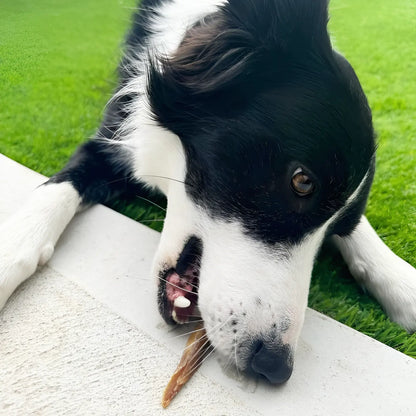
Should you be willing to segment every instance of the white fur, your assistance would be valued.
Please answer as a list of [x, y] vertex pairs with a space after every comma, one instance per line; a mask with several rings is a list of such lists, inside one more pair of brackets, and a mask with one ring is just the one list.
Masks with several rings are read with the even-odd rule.
[[332, 238], [342, 254], [352, 274], [358, 282], [372, 294], [380, 303], [392, 320], [398, 323], [411, 332], [416, 331], [416, 271], [413, 267], [393, 253], [382, 241], [364, 216], [363, 216], [358, 226], [350, 236], [342, 238], [336, 235]]
[[[275, 323], [281, 323], [282, 328], [278, 334], [283, 343], [291, 346], [295, 350], [304, 319], [307, 303], [311, 275], [315, 258], [325, 237], [327, 230], [357, 198], [369, 176], [365, 175], [362, 181], [346, 202], [345, 206], [296, 245], [289, 245], [284, 243], [268, 246], [247, 236], [238, 222], [215, 221], [205, 216], [201, 225], [204, 248], [201, 267], [201, 278], [199, 292], [199, 305], [209, 336], [219, 352], [226, 356], [233, 356], [235, 352], [234, 338], [240, 340], [248, 335], [253, 339], [267, 337]], [[242, 325], [237, 325], [227, 330], [218, 331], [218, 325], [224, 324], [232, 312], [233, 318], [242, 321]], [[244, 358], [244, 349], [240, 354], [240, 358]], [[261, 299], [261, 304], [256, 303], [256, 299]]]
[[[218, 7], [226, 3], [226, 0], [175, 0], [162, 5], [158, 10], [158, 18], [150, 22], [150, 30], [153, 34], [148, 40], [146, 52], [138, 56], [131, 52], [129, 65], [138, 68], [143, 74], [134, 78], [112, 98], [127, 94], [135, 93], [140, 97], [131, 104], [131, 113], [117, 133], [123, 140], [123, 144], [132, 152], [136, 176], [150, 186], [156, 187], [167, 195], [169, 185], [167, 177], [183, 181], [184, 172], [180, 171], [176, 174], [177, 168], [172, 165], [179, 158], [185, 158], [178, 137], [158, 125], [153, 119], [147, 94], [147, 67], [149, 63], [148, 56], [156, 63], [158, 57], [169, 57], [177, 50], [188, 28], [208, 14], [216, 11]], [[181, 160], [180, 166], [184, 166]]]
[[171, 56], [173, 52], [177, 49], [187, 30], [198, 21], [202, 19], [207, 15], [216, 11], [218, 7], [226, 3], [226, 0], [174, 0], [163, 5], [159, 10], [159, 16], [151, 23], [151, 29], [156, 34], [151, 37], [149, 48], [154, 53], [159, 56]]
[[35, 272], [37, 266], [45, 264], [52, 256], [56, 242], [64, 229], [74, 215], [80, 203], [80, 197], [74, 188], [68, 183], [45, 185], [36, 189], [27, 203], [4, 223], [0, 225], [0, 310], [16, 287]]
[[[228, 0], [172, 0], [157, 9], [158, 17], [150, 22], [149, 30], [153, 33], [148, 39], [145, 52], [138, 55], [132, 50], [126, 55], [130, 56], [128, 66], [139, 70], [143, 75], [132, 77], [129, 83], [116, 94], [112, 99], [128, 94], [136, 94], [139, 98], [132, 103], [130, 109], [131, 113], [119, 130], [118, 135], [128, 145], [133, 149], [133, 153], [141, 152], [141, 147], [147, 147], [147, 142], [152, 140], [155, 135], [159, 137], [161, 132], [152, 130], [158, 130], [156, 125], [152, 120], [149, 101], [147, 94], [148, 81], [147, 76], [147, 69], [149, 65], [149, 57], [156, 65], [159, 57], [170, 57], [178, 48], [188, 28], [209, 14], [215, 12], [219, 6], [225, 4]], [[135, 160], [140, 162], [144, 159], [139, 156]], [[138, 165], [138, 172], [142, 172], [142, 168]], [[160, 156], [156, 159], [157, 163]]]
[[186, 174], [186, 158], [181, 141], [176, 135], [160, 126], [153, 120], [147, 95], [147, 80], [146, 67], [149, 63], [147, 56], [149, 52], [152, 59], [162, 56], [171, 56], [178, 47], [188, 28], [208, 14], [214, 12], [220, 5], [225, 4], [226, 0], [176, 0], [162, 5], [158, 10], [158, 18], [150, 23], [150, 29], [153, 34], [148, 41], [146, 55], [136, 56], [132, 53], [130, 65], [137, 67], [142, 70], [143, 75], [132, 79], [117, 95], [135, 92], [139, 94], [140, 98], [134, 102], [131, 115], [127, 119], [119, 132], [124, 144], [131, 152], [133, 159], [135, 176], [149, 186], [158, 189], [168, 197], [168, 207], [164, 224], [164, 228], [158, 250], [154, 259], [153, 273], [157, 277], [160, 270], [169, 267], [174, 267], [185, 242], [189, 235], [196, 234], [197, 220], [199, 213], [187, 196], [183, 184]]
[[[160, 270], [165, 270], [170, 267], [174, 267], [187, 239], [192, 235], [198, 235], [199, 211], [186, 193], [184, 184], [186, 172], [186, 160], [182, 144], [177, 136], [166, 132], [164, 136], [153, 135], [153, 142], [148, 142], [149, 147], [139, 147], [137, 155], [143, 155], [144, 151], [149, 159], [138, 163], [138, 171], [159, 173], [160, 177], [151, 178], [153, 184], [163, 191], [167, 197], [167, 208], [163, 230], [157, 252], [155, 256], [153, 270], [156, 278]], [[165, 143], [167, 150], [166, 154], [162, 148], [152, 148], [151, 143], [155, 146]], [[171, 180], [166, 178], [175, 178]]]
[[[268, 246], [247, 236], [238, 222], [215, 221], [206, 217], [202, 232], [204, 248], [200, 273], [201, 277], [199, 291], [199, 306], [209, 336], [213, 344], [221, 354], [227, 357], [233, 357], [235, 353], [234, 339], [238, 342], [266, 339], [277, 323], [276, 334], [284, 344], [289, 344], [294, 350], [303, 323], [313, 262], [322, 238], [323, 230], [318, 231], [304, 240], [300, 245], [289, 247], [284, 244], [277, 244], [273, 247]], [[245, 362], [246, 355], [242, 351], [237, 361]], [[229, 319], [238, 322], [231, 326]], [[224, 326], [223, 330], [219, 332], [219, 326]]]
[[[147, 120], [138, 128], [137, 134], [141, 136], [135, 138], [130, 142], [133, 146], [134, 151], [133, 158], [135, 176], [147, 184], [152, 187], [158, 188], [164, 195], [168, 196], [169, 190], [175, 183], [184, 181], [185, 177], [186, 158], [181, 141], [178, 136], [160, 126], [148, 116]], [[141, 117], [147, 117], [143, 113]]]

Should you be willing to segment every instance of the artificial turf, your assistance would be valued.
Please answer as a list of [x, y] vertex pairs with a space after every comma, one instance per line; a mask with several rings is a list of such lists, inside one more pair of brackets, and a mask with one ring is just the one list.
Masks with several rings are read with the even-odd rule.
[[[103, 109], [115, 84], [115, 70], [120, 54], [120, 47], [135, 0], [39, 0], [32, 2], [21, 0], [1, 0], [0, 6], [0, 152], [25, 165], [48, 176], [60, 169], [77, 146], [93, 134], [100, 121]], [[394, 0], [332, 0], [330, 7], [331, 16], [330, 29], [334, 44], [349, 60], [357, 72], [372, 108], [379, 144], [376, 175], [367, 210], [367, 216], [385, 242], [399, 255], [412, 264], [416, 265], [416, 131], [416, 97], [414, 93], [416, 68], [416, 49], [413, 41], [416, 37], [416, 3], [412, 0], [401, 0], [400, 5]], [[415, 358], [416, 354], [416, 335], [409, 335], [397, 325], [389, 321], [376, 302], [362, 292], [349, 274], [339, 255], [326, 246], [314, 269], [309, 300], [310, 306]], [[148, 202], [139, 200], [134, 203], [119, 201], [113, 207], [159, 230], [163, 222], [152, 219], [162, 219], [163, 213]]]

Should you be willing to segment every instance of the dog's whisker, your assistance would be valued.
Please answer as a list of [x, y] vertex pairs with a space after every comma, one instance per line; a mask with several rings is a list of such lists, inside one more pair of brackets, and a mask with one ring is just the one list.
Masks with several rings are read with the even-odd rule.
[[[196, 340], [190, 344], [185, 347], [184, 350], [185, 351], [192, 348], [195, 344], [200, 342], [205, 339], [203, 346], [205, 346], [208, 342], [209, 344], [209, 340], [206, 334], [205, 334], [198, 340]], [[200, 328], [199, 331], [201, 330]], [[195, 330], [194, 332], [196, 332]]]
[[[194, 372], [194, 370], [202, 365], [212, 354], [215, 350], [216, 349], [211, 346], [207, 348], [207, 350], [202, 353], [195, 361], [195, 362], [184, 376], [185, 377]], [[196, 352], [195, 353], [192, 358], [193, 359], [199, 355], [201, 350], [201, 349], [205, 348], [206, 343], [204, 343], [204, 345], [200, 347], [200, 349]]]
[[201, 319], [193, 319], [189, 321], [184, 323], [185, 324], [190, 325], [198, 323], [201, 323], [205, 321], [200, 317], [202, 316], [200, 315], [187, 315], [188, 317], [193, 318], [199, 318]]
[[[213, 336], [216, 332], [217, 332], [224, 326], [228, 323], [228, 321], [233, 317], [231, 314], [231, 316], [224, 321], [225, 322], [221, 322], [212, 328], [211, 332]], [[207, 339], [209, 341], [208, 335], [206, 334], [202, 336]], [[184, 349], [186, 349], [191, 347], [194, 343], [191, 344]], [[199, 331], [200, 329], [197, 330], [192, 332], [194, 332]], [[192, 333], [191, 331], [190, 333]]]
[[242, 376], [241, 375], [238, 366], [238, 362], [237, 345], [237, 334], [235, 334], [234, 341], [234, 355], [235, 369], [236, 367], [238, 377]]
[[[202, 329], [195, 329], [197, 330], [193, 330], [182, 333], [174, 336], [170, 337], [170, 339], [176, 339], [181, 337], [185, 337], [190, 335], [194, 333], [196, 333]], [[193, 322], [188, 322], [191, 323], [196, 323], [196, 321], [191, 321]], [[202, 322], [202, 320], [199, 321]]]
[[[215, 348], [211, 345], [209, 349], [208, 355], [206, 352], [201, 355], [196, 361], [189, 371], [191, 374], [193, 370], [198, 367], [214, 352]], [[231, 315], [223, 322], [221, 322], [215, 326], [214, 327], [211, 331], [212, 335], [219, 331], [223, 327], [233, 318], [233, 315]], [[199, 350], [195, 352], [192, 358], [192, 359], [198, 355], [200, 353], [201, 349], [206, 348], [207, 343], [210, 343], [210, 341], [207, 334], [200, 338], [206, 338], [206, 340]], [[185, 350], [191, 347], [196, 341], [191, 344], [185, 348]], [[192, 331], [195, 332], [197, 331]]]
[[[160, 280], [166, 282], [166, 284], [168, 284], [179, 289], [183, 291], [191, 294], [195, 294], [196, 293], [190, 290], [186, 289], [174, 284], [174, 283], [168, 281], [168, 280], [161, 277], [159, 277]], [[197, 288], [197, 286], [193, 286], [196, 288]], [[191, 284], [190, 284], [191, 286], [193, 285]]]
[[192, 318], [199, 318], [197, 319], [193, 319], [187, 322], [181, 325], [187, 324], [185, 325], [195, 324], [193, 323], [203, 322], [203, 318], [202, 320], [201, 315], [187, 315], [187, 317]]
[[204, 340], [203, 344], [195, 351], [191, 358], [191, 359], [195, 359], [195, 357], [197, 357], [201, 350], [202, 350], [208, 347], [208, 345], [210, 342], [206, 334], [199, 338], [201, 339], [195, 341], [186, 347], [184, 350], [185, 351], [191, 347], [196, 343], [198, 343], [202, 341], [200, 340]]
[[[192, 290], [185, 289], [178, 286], [173, 283], [170, 282], [163, 278], [159, 277], [159, 280], [161, 280], [172, 286], [180, 289], [188, 293], [190, 293], [194, 294], [196, 293]], [[191, 286], [194, 289], [198, 290], [198, 286], [189, 282], [187, 282], [187, 285]]]
[[153, 201], [149, 200], [149, 199], [139, 195], [136, 195], [136, 197], [147, 202], [165, 212], [166, 212], [166, 209], [161, 206]]
[[227, 324], [233, 317], [233, 315], [231, 315], [223, 322], [221, 322], [216, 325], [212, 328], [211, 333], [214, 334], [217, 332]]
[[[187, 281], [187, 285], [188, 285], [197, 290], [199, 289], [198, 285], [195, 284], [191, 282]], [[192, 293], [194, 293], [193, 291]]]
[[183, 184], [187, 186], [192, 187], [192, 185], [181, 180], [175, 178], [165, 177], [167, 176], [155, 175], [151, 175], [141, 174], [140, 177], [144, 177], [155, 178], [164, 179], [179, 183]]
[[226, 370], [232, 367], [234, 367], [234, 353], [232, 350], [231, 353], [229, 355], [227, 360], [223, 365], [224, 370]]

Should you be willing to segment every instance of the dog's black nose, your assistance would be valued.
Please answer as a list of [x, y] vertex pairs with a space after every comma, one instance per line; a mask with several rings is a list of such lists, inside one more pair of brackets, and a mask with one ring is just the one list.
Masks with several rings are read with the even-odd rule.
[[256, 374], [264, 376], [273, 384], [279, 384], [283, 383], [289, 379], [292, 373], [293, 367], [293, 360], [290, 348], [285, 345], [277, 347], [270, 347], [259, 340], [253, 344], [253, 354], [250, 365], [251, 365], [251, 370]]

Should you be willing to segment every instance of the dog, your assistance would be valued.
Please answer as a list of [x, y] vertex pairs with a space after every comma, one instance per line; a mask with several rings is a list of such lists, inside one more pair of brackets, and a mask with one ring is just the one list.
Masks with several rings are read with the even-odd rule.
[[356, 75], [347, 60], [333, 49], [327, 30], [327, 0], [142, 0], [125, 43], [125, 54], [119, 66], [119, 82], [95, 137], [80, 147], [62, 170], [33, 192], [27, 204], [0, 226], [0, 308], [16, 287], [50, 259], [59, 236], [76, 213], [92, 204], [105, 203], [126, 193], [145, 194], [158, 191], [167, 197], [167, 212], [152, 272], [158, 283], [158, 307], [166, 323], [183, 324], [198, 316], [203, 319], [209, 340], [219, 355], [244, 373], [278, 384], [287, 381], [292, 373], [295, 350], [304, 319], [313, 262], [324, 240], [331, 239], [340, 251], [355, 279], [379, 301], [389, 317], [409, 331], [416, 331], [416, 270], [385, 247], [363, 214], [374, 174], [376, 145], [370, 108]]

